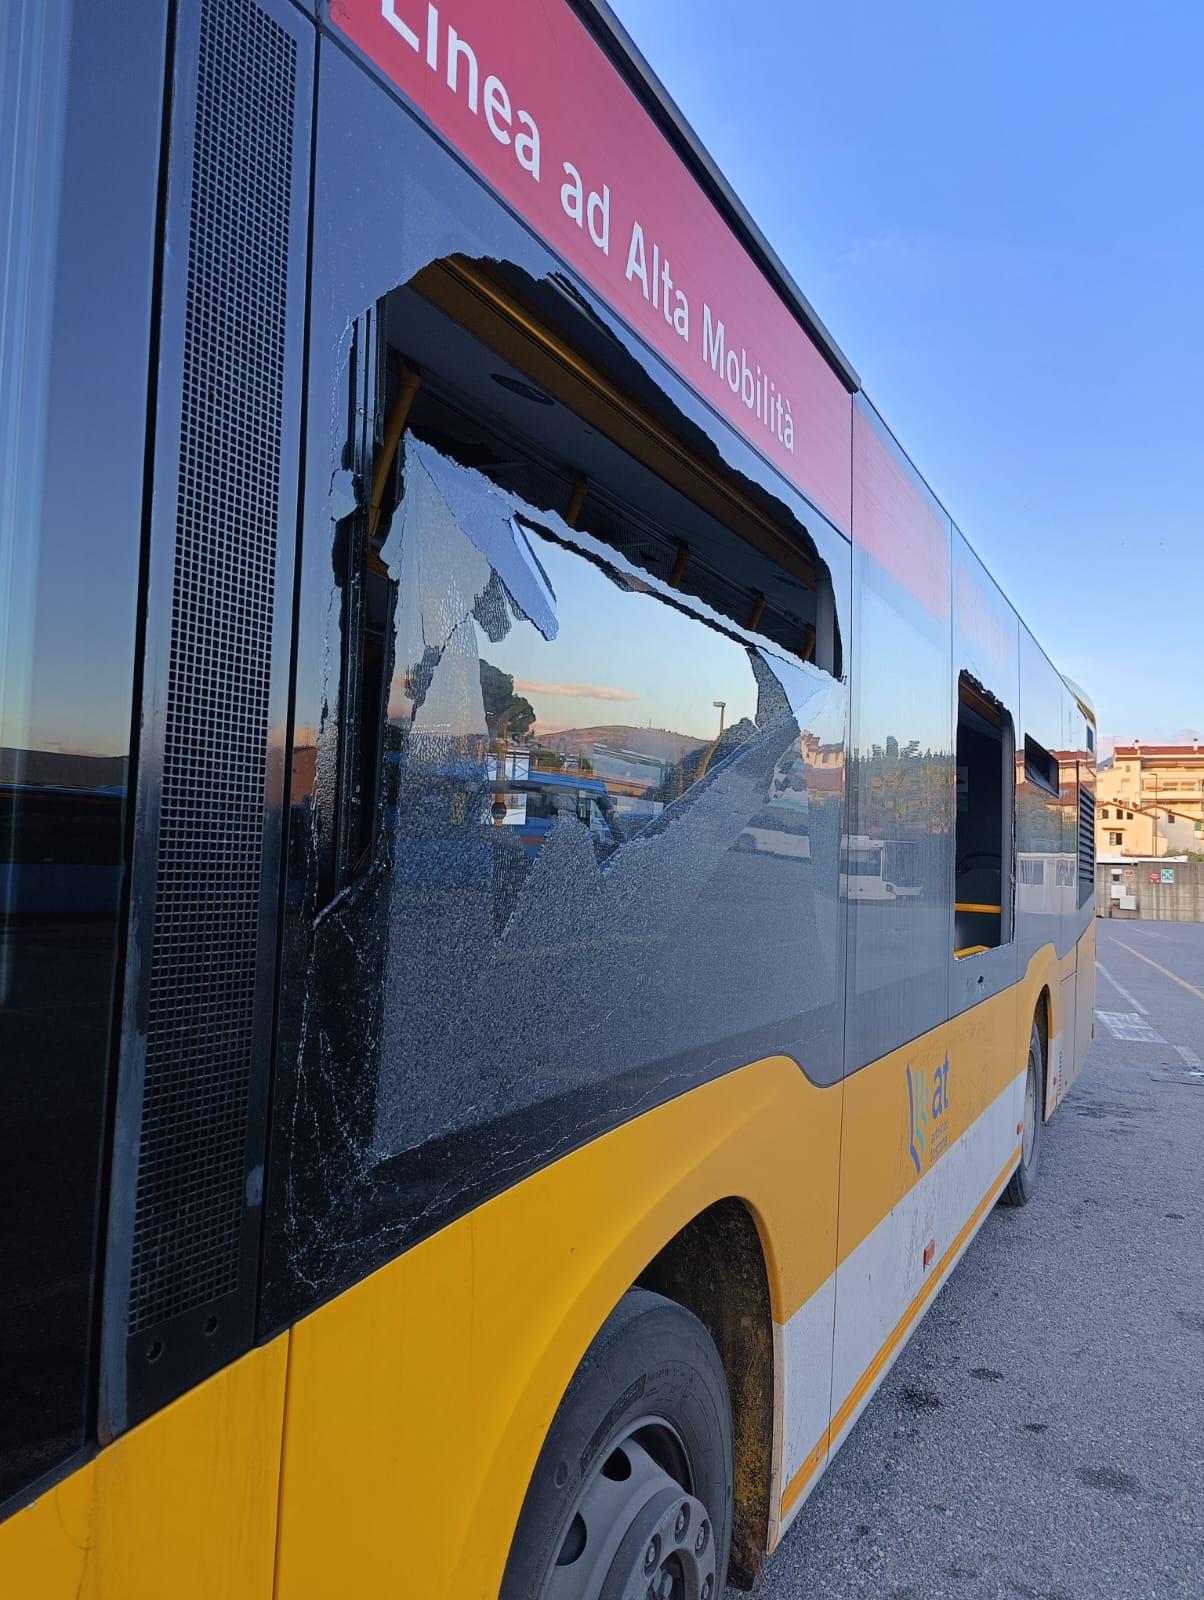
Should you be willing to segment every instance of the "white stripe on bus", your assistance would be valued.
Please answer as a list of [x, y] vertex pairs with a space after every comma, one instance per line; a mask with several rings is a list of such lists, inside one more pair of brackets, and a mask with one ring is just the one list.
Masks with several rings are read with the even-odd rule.
[[[929, 1271], [922, 1261], [927, 1244], [935, 1243], [934, 1260], [941, 1261], [1016, 1148], [1016, 1126], [1023, 1114], [1025, 1074], [1021, 1072], [945, 1152], [803, 1306], [781, 1328], [784, 1400], [781, 1486], [784, 1496], [809, 1459], [819, 1454], [807, 1483], [782, 1513], [782, 1532], [822, 1474], [823, 1462], [843, 1441], [906, 1343], [911, 1329], [886, 1352], [901, 1319], [922, 1291]], [[969, 1231], [944, 1269], [946, 1277], [977, 1231], [977, 1225]], [[847, 1402], [878, 1363], [872, 1380], [850, 1408]], [[823, 1448], [830, 1418], [839, 1420], [839, 1430]], [[922, 1307], [917, 1306], [913, 1326], [919, 1321]], [[826, 1379], [831, 1358], [831, 1387]]]

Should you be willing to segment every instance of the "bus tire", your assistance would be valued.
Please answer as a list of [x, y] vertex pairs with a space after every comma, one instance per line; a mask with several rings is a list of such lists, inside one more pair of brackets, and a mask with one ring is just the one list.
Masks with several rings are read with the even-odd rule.
[[592, 1600], [678, 1593], [720, 1600], [726, 1579], [733, 1510], [732, 1431], [729, 1393], [718, 1350], [701, 1321], [678, 1304], [646, 1290], [626, 1293], [589, 1347], [559, 1407], [541, 1451], [517, 1525], [499, 1600]]
[[1035, 1020], [1030, 1035], [1026, 1077], [1021, 1161], [1002, 1195], [1004, 1203], [1016, 1206], [1026, 1205], [1036, 1190], [1043, 1134], [1044, 1060], [1040, 1031]]

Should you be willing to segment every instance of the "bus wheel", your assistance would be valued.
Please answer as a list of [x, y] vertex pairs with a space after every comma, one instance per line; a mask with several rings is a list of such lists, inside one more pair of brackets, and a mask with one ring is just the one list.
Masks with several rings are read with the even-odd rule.
[[1034, 1020], [1030, 1038], [1025, 1090], [1021, 1161], [1002, 1196], [1005, 1203], [1018, 1206], [1026, 1204], [1035, 1193], [1043, 1133], [1043, 1115], [1044, 1064], [1040, 1033]]
[[716, 1347], [702, 1323], [679, 1305], [651, 1292], [636, 1289], [625, 1296], [590, 1346], [557, 1412], [540, 1455], [517, 1526], [501, 1591], [501, 1600], [720, 1600], [726, 1578], [733, 1503], [731, 1414], [725, 1375]]

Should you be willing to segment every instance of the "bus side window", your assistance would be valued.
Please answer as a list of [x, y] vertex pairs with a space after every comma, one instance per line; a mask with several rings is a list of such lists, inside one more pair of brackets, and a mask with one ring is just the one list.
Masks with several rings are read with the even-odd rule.
[[962, 957], [1007, 944], [1012, 936], [1011, 870], [1013, 737], [1011, 717], [995, 698], [965, 672], [960, 674], [957, 712], [954, 955]]

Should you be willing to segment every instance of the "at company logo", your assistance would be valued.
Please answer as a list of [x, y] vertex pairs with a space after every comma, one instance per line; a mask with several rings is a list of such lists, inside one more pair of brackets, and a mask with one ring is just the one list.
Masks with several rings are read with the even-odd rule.
[[905, 1067], [909, 1118], [909, 1154], [917, 1174], [943, 1151], [948, 1141], [948, 1125], [950, 1061], [946, 1053], [943, 1063], [932, 1071], [932, 1083], [930, 1087], [928, 1068], [913, 1068], [909, 1062]]

